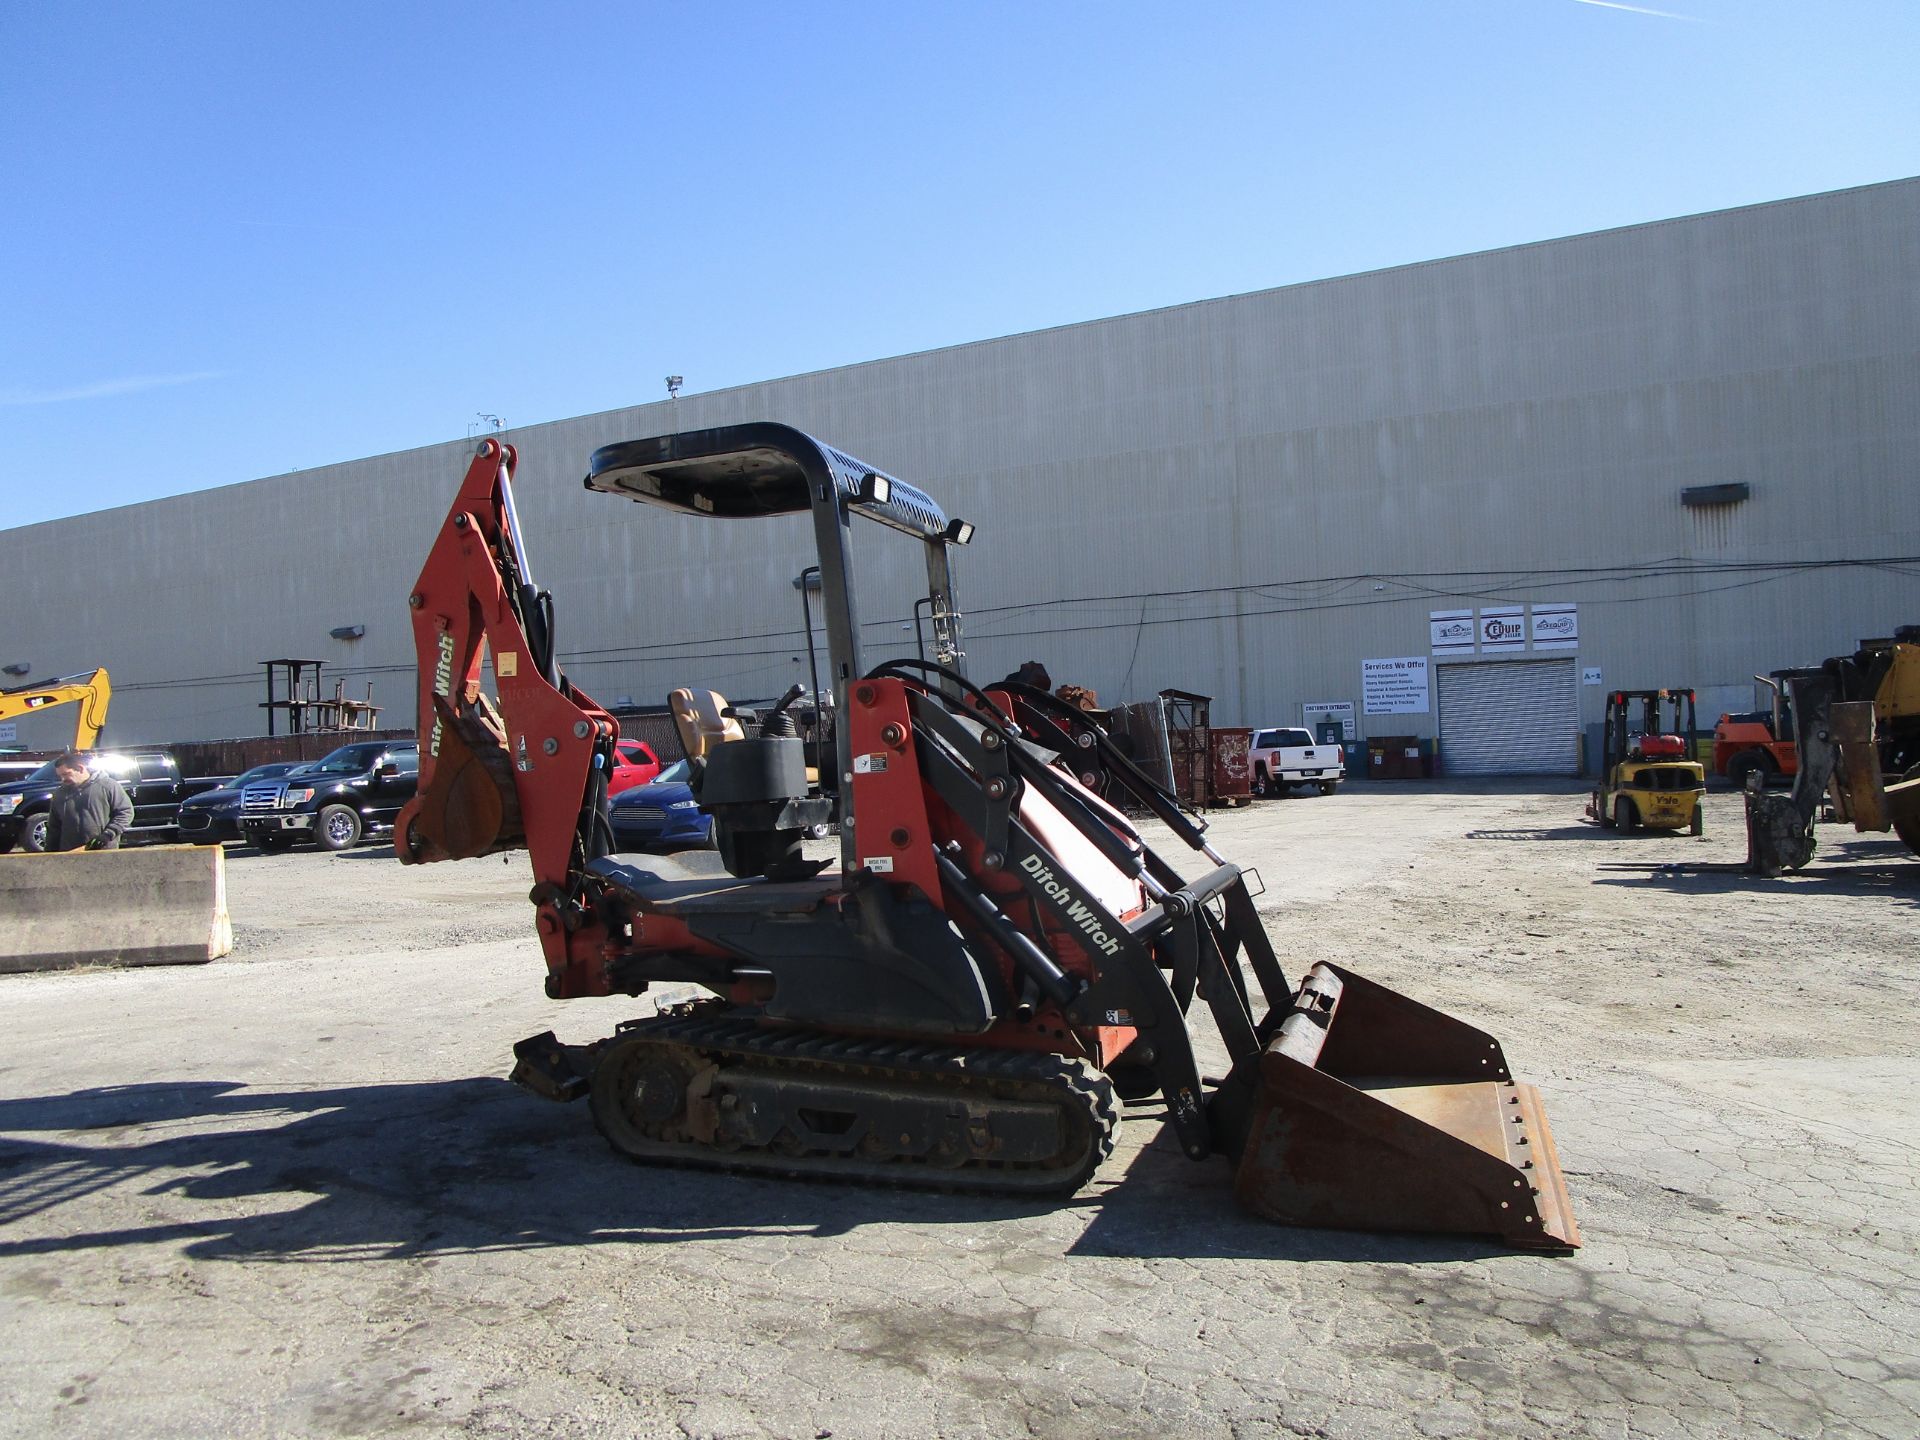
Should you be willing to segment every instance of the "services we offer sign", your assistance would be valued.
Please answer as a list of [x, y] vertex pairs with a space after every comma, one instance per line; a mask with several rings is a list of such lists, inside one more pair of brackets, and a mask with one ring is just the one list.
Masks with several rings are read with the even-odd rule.
[[1367, 715], [1425, 713], [1430, 710], [1430, 663], [1427, 656], [1398, 658], [1368, 659], [1362, 661], [1363, 709]]

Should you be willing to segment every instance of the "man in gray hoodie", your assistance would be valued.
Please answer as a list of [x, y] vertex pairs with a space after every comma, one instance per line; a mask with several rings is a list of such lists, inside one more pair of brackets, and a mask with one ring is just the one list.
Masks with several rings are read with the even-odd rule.
[[124, 788], [109, 774], [91, 772], [81, 755], [69, 752], [55, 760], [55, 772], [61, 782], [52, 795], [46, 833], [48, 851], [92, 850], [118, 848], [122, 834], [133, 822], [133, 808]]

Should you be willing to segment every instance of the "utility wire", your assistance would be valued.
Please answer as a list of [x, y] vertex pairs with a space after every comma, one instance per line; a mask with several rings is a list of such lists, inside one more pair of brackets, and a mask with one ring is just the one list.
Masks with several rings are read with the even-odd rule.
[[[1422, 598], [1514, 602], [1523, 593], [1553, 587], [1571, 600], [1594, 605], [1638, 604], [1741, 589], [1818, 571], [1868, 569], [1908, 576], [1920, 575], [1920, 555], [1882, 557], [1748, 561], [1696, 561], [1676, 556], [1632, 565], [1564, 567], [1532, 570], [1396, 572], [1264, 581], [1232, 585], [1066, 597], [965, 610], [967, 620], [1011, 620], [1035, 610], [1112, 605], [1107, 614], [1125, 614], [1138, 601], [1139, 618], [1017, 630], [970, 629], [970, 639], [981, 641], [1142, 629], [1152, 626], [1221, 622], [1232, 619], [1368, 608]], [[570, 664], [669, 663], [719, 651], [732, 662], [792, 653], [795, 628], [565, 651], [557, 658]], [[1249, 594], [1278, 599], [1273, 593], [1338, 585], [1342, 591], [1367, 582], [1396, 585], [1401, 593], [1315, 599], [1301, 594], [1299, 603], [1235, 612], [1214, 608], [1200, 614], [1146, 615], [1151, 601], [1198, 601]], [[1758, 576], [1749, 582], [1672, 590], [1642, 596], [1594, 597], [1589, 587], [1664, 580], [1689, 582], [1715, 575]], [[259, 682], [258, 671], [117, 684], [116, 690], [134, 692]], [[342, 678], [412, 673], [416, 667], [409, 663], [340, 668]], [[863, 622], [863, 632], [895, 631], [908, 620], [903, 616]], [[779, 646], [741, 651], [739, 643], [779, 639]]]

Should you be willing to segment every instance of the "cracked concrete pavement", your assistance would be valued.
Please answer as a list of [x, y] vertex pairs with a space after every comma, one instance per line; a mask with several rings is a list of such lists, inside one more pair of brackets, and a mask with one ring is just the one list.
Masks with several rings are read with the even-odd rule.
[[623, 1164], [603, 1149], [584, 1111], [527, 1098], [502, 1080], [513, 1040], [545, 1028], [586, 1040], [638, 1008], [633, 1001], [554, 1003], [543, 998], [521, 856], [405, 871], [380, 852], [231, 857], [237, 953], [204, 969], [0, 977], [0, 1435], [944, 1436], [1282, 1436], [1907, 1437], [1920, 1432], [1920, 1126], [1913, 1117], [1920, 869], [1895, 844], [1824, 830], [1822, 863], [1782, 882], [1602, 872], [1603, 861], [1739, 856], [1737, 798], [1712, 796], [1708, 838], [1611, 835], [1579, 824], [1581, 797], [1563, 786], [1359, 786], [1215, 815], [1216, 843], [1266, 878], [1262, 909], [1289, 971], [1329, 958], [1492, 1030], [1545, 1096], [1587, 1246], [1567, 1258], [1511, 1254], [1474, 1240], [1287, 1230], [1236, 1210], [1224, 1162], [1187, 1163], [1149, 1117], [1128, 1121], [1117, 1154], [1072, 1203], [1042, 1204], [751, 1180]]

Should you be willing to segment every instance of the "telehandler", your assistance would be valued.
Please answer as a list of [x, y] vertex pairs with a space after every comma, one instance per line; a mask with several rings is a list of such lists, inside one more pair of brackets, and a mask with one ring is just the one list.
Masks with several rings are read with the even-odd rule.
[[1799, 768], [1787, 795], [1770, 794], [1750, 782], [1746, 792], [1749, 869], [1769, 876], [1804, 867], [1815, 853], [1814, 821], [1823, 801], [1830, 801], [1838, 820], [1851, 822], [1857, 832], [1893, 831], [1912, 853], [1920, 854], [1920, 626], [1903, 626], [1892, 637], [1862, 640], [1854, 653], [1830, 658], [1817, 667], [1774, 672], [1789, 699]]
[[[1330, 962], [1289, 983], [1257, 915], [1246, 872], [1213, 848], [1202, 825], [1132, 765], [1087, 713], [1016, 681], [980, 688], [965, 675], [949, 556], [973, 531], [918, 489], [785, 425], [756, 422], [610, 445], [591, 456], [586, 488], [717, 522], [806, 516], [817, 554], [831, 679], [841, 831], [833, 860], [807, 858], [801, 842], [832, 802], [808, 784], [802, 740], [782, 725], [697, 737], [696, 795], [713, 818], [726, 874], [699, 873], [664, 857], [613, 853], [604, 797], [618, 726], [556, 663], [553, 595], [536, 584], [513, 500], [514, 447], [483, 441], [409, 598], [419, 659], [422, 783], [395, 830], [400, 859], [417, 864], [526, 847], [550, 997], [638, 996], [657, 983], [694, 984], [712, 997], [623, 1022], [610, 1037], [577, 1046], [543, 1033], [517, 1044], [514, 1079], [548, 1099], [586, 1099], [599, 1130], [624, 1156], [745, 1172], [1008, 1194], [1066, 1195], [1084, 1183], [1111, 1150], [1121, 1102], [1157, 1096], [1187, 1157], [1226, 1156], [1245, 1206], [1287, 1224], [1488, 1234], [1520, 1247], [1571, 1249], [1580, 1239], [1539, 1095], [1513, 1078], [1495, 1038]], [[906, 535], [923, 547], [933, 657], [866, 662], [850, 551], [856, 519]], [[1095, 767], [1122, 778], [1198, 861], [1189, 877], [1077, 777]], [[1203, 1079], [1189, 1026], [1198, 999], [1219, 1031], [1231, 1065], [1223, 1079]], [[489, 651], [497, 699], [482, 686]]]

